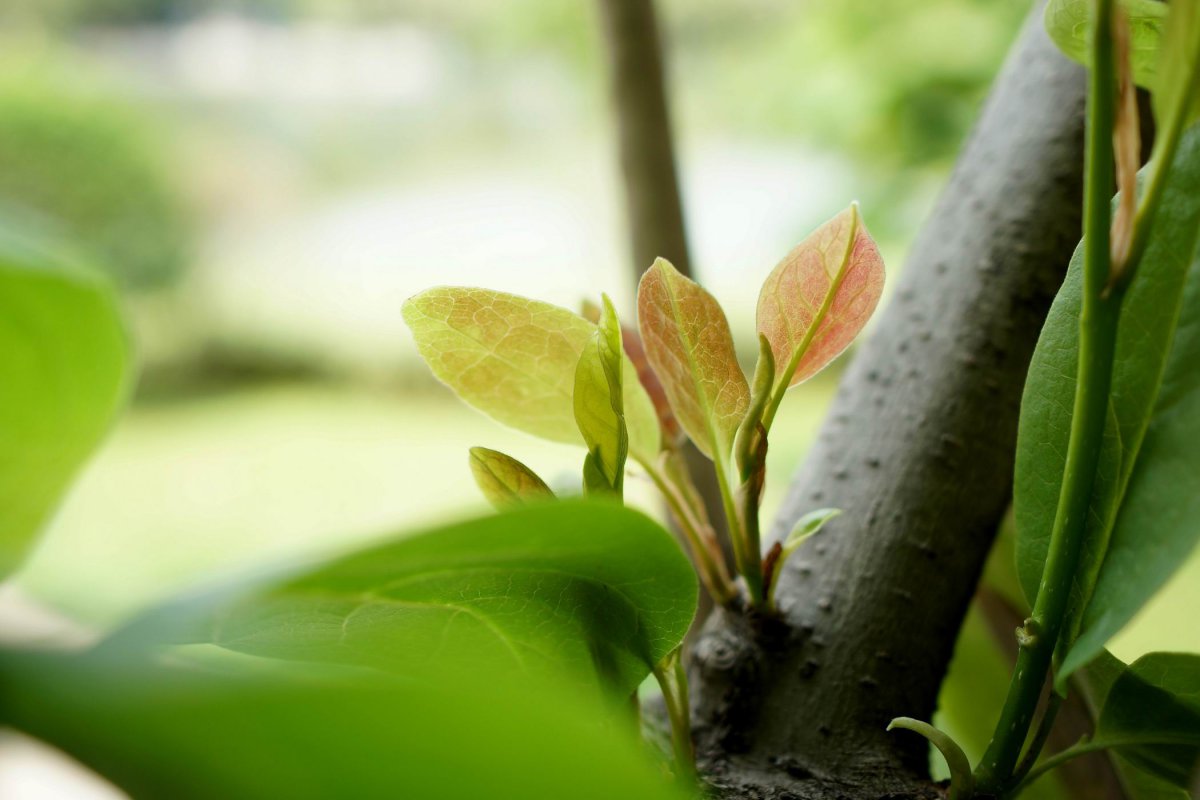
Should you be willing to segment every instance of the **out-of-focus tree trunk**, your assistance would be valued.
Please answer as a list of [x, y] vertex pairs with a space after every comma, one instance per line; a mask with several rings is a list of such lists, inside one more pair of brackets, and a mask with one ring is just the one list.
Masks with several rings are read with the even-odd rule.
[[[666, 86], [662, 41], [653, 0], [599, 0], [609, 62], [610, 82], [630, 242], [632, 277], [635, 283], [658, 256], [670, 260], [683, 274], [693, 276], [686, 234]], [[725, 542], [723, 511], [711, 462], [689, 443], [686, 452], [689, 470], [706, 503], [714, 527]]]

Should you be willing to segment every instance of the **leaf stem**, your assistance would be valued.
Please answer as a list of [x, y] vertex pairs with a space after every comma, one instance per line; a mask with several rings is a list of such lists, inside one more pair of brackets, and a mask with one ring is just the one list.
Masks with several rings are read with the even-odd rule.
[[687, 676], [681, 659], [680, 648], [676, 648], [654, 667], [653, 673], [662, 691], [671, 727], [671, 736], [676, 766], [677, 778], [690, 784], [694, 784], [696, 779], [694, 749], [691, 737], [690, 713]]
[[[728, 458], [719, 456], [713, 463], [735, 557], [737, 569], [745, 581], [751, 605], [760, 605], [763, 599], [763, 582], [761, 572], [761, 554], [759, 550], [757, 503], [752, 517], [743, 520], [731, 489]], [[749, 540], [752, 533], [754, 541]]]
[[1010, 784], [1045, 682], [1068, 608], [1072, 583], [1077, 569], [1107, 413], [1122, 291], [1106, 291], [1111, 269], [1110, 236], [1110, 195], [1114, 177], [1112, 142], [1116, 91], [1113, 46], [1113, 0], [1097, 0], [1087, 122], [1084, 234], [1084, 292], [1079, 324], [1079, 355], [1072, 419], [1064, 474], [1046, 562], [1029, 626], [1033, 634], [1022, 641], [1008, 694], [991, 741], [975, 773], [980, 793], [998, 794]]
[[1046, 706], [1033, 737], [1026, 749], [1026, 753], [1018, 765], [1011, 779], [1020, 782], [1034, 766], [1041, 751], [1045, 745], [1063, 701], [1063, 696], [1053, 689], [1049, 695]]
[[1027, 789], [1044, 774], [1070, 760], [1091, 753], [1113, 748], [1152, 745], [1195, 745], [1197, 740], [1193, 737], [1161, 735], [1119, 737], [1090, 741], [1085, 739], [1066, 749], [1048, 757], [1033, 767], [1021, 781], [1002, 796], [1006, 798], [1014, 798]]
[[707, 537], [704, 533], [706, 526], [699, 522], [691, 509], [682, 489], [666, 476], [656, 465], [638, 459], [665, 499], [677, 523], [687, 539], [696, 561], [701, 580], [716, 602], [724, 606], [729, 606], [738, 595], [731, 581], [722, 556], [709, 527]]

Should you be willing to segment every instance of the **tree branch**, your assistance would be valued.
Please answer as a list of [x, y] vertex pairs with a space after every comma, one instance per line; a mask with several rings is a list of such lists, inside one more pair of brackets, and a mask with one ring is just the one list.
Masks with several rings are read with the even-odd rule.
[[784, 570], [777, 596], [783, 622], [717, 614], [698, 643], [692, 665], [694, 723], [702, 766], [727, 797], [933, 797], [924, 739], [883, 730], [895, 715], [930, 719], [961, 622], [1011, 491], [1016, 423], [1023, 380], [1039, 330], [1080, 234], [1085, 73], [1057, 52], [1042, 29], [1042, 4], [1037, 2], [998, 80], [942, 197], [919, 235], [890, 302], [870, 339], [850, 365], [816, 445], [796, 476], [773, 534], [780, 539], [800, 515], [819, 506], [840, 507], [847, 512], [807, 543]]

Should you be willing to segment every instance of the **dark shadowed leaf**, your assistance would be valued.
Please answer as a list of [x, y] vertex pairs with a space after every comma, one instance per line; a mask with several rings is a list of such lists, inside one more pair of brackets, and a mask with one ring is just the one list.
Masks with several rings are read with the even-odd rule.
[[1116, 750], [1134, 765], [1179, 787], [1188, 787], [1200, 761], [1200, 655], [1179, 653], [1153, 653], [1139, 659], [1121, 673], [1108, 693], [1100, 717], [1095, 738], [1097, 742], [1113, 742]]
[[[1158, 776], [1136, 767], [1115, 750], [1107, 752], [1117, 773], [1128, 800], [1189, 800], [1189, 793]], [[1104, 650], [1076, 675], [1079, 686], [1085, 696], [1088, 707], [1093, 710], [1093, 716], [1098, 717], [1113, 686], [1127, 669], [1127, 665]]]

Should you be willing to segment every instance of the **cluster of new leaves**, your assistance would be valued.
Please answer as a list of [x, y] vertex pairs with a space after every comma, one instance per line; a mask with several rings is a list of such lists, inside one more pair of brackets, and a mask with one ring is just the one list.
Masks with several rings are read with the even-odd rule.
[[[225, 798], [379, 796], [474, 800], [501, 786], [520, 787], [521, 796], [680, 800], [687, 795], [665, 780], [625, 732], [622, 701], [678, 646], [693, 620], [697, 590], [693, 570], [669, 533], [645, 516], [614, 504], [576, 500], [501, 514], [383, 543], [309, 565], [276, 570], [181, 598], [147, 612], [86, 653], [0, 648], [0, 722], [42, 739], [89, 766], [133, 797]], [[96, 275], [42, 249], [0, 239], [0, 441], [0, 577], [14, 571], [76, 472], [123, 406], [131, 376], [127, 339], [111, 291]], [[580, 423], [590, 437], [589, 468], [593, 487], [619, 491], [624, 444], [622, 404], [609, 402], [611, 364], [620, 340], [594, 341], [593, 326], [581, 322], [584, 334], [574, 352], [592, 342], [595, 362], [580, 362]], [[499, 455], [480, 450], [472, 460], [502, 494], [529, 496], [540, 488], [522, 481]], [[596, 404], [589, 383], [604, 382], [603, 402]], [[203, 647], [162, 649], [185, 642]]]
[[[761, 347], [753, 388], [739, 365], [729, 324], [716, 298], [660, 258], [644, 274], [637, 293], [637, 329], [622, 328], [607, 297], [590, 321], [564, 309], [484, 289], [438, 288], [422, 293], [405, 303], [404, 316], [432, 372], [470, 404], [499, 421], [541, 437], [585, 444], [584, 491], [620, 494], [626, 452], [636, 460], [664, 492], [692, 548], [702, 578], [717, 599], [728, 602], [737, 596], [706, 511], [679, 460], [680, 430], [713, 462], [725, 505], [736, 563], [751, 603], [762, 603], [776, 568], [762, 563], [757, 530], [768, 431], [786, 389], [815, 375], [853, 341], [877, 305], [883, 288], [883, 263], [853, 204], [795, 247], [766, 278], [758, 302], [757, 324]], [[548, 497], [546, 483], [514, 458], [478, 447], [472, 451], [471, 468], [485, 495], [499, 504]]]
[[[673, 720], [686, 726], [686, 692], [678, 652], [695, 612], [697, 593], [693, 569], [664, 528], [618, 503], [555, 499], [547, 484], [518, 461], [494, 450], [473, 448], [470, 468], [487, 497], [509, 511], [304, 565], [271, 570], [182, 597], [141, 614], [87, 654], [0, 651], [0, 719], [64, 749], [135, 796], [314, 797], [340, 792], [448, 798], [478, 797], [496, 784], [521, 785], [526, 797], [671, 797], [677, 790], [655, 776], [628, 738], [613, 730], [612, 698], [627, 698], [651, 672], [663, 683]], [[759, 319], [766, 360], [790, 365], [750, 393], [736, 361], [725, 317], [711, 296], [663, 262], [654, 264], [640, 290], [641, 334], [622, 329], [607, 297], [592, 321], [550, 305], [483, 290], [435, 289], [409, 301], [403, 311], [431, 368], [467, 401], [507, 424], [546, 438], [584, 444], [583, 492], [602, 498], [621, 498], [628, 455], [658, 478], [693, 531], [712, 531], [677, 459], [680, 427], [727, 473], [731, 449], [740, 430], [757, 435], [762, 455], [770, 416], [788, 385], [815, 372], [848, 344], [878, 301], [883, 267], [853, 207], [797, 248], [769, 278]], [[128, 346], [111, 293], [94, 276], [64, 261], [5, 242], [0, 263], [0, 367], [7, 378], [0, 419], [7, 447], [0, 462], [0, 572], [12, 572], [77, 470], [119, 412], [129, 386]], [[686, 738], [676, 740], [677, 756], [691, 751]]]

